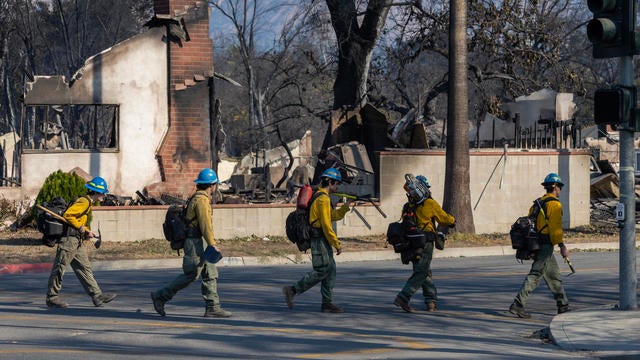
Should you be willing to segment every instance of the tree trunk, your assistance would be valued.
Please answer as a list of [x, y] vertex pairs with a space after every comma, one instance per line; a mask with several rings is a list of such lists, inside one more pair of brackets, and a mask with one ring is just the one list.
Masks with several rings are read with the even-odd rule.
[[469, 191], [470, 185], [470, 176], [469, 169], [470, 165], [468, 133], [469, 129], [468, 120], [468, 98], [466, 28], [466, 0], [450, 0], [449, 49], [449, 84], [447, 132], [445, 187], [443, 206], [445, 210], [453, 214], [456, 219], [457, 231], [465, 233], [475, 233], [474, 223]]
[[339, 56], [337, 73], [333, 88], [334, 92], [334, 98], [333, 109], [344, 107], [352, 108], [363, 104], [366, 93], [366, 84], [368, 77], [369, 66], [371, 55], [373, 49], [367, 47], [360, 43], [352, 41], [343, 41], [339, 47]]
[[209, 146], [211, 155], [211, 168], [218, 172], [218, 163], [219, 161], [217, 143], [217, 137], [219, 129], [220, 109], [220, 100], [215, 98], [215, 85], [213, 76], [208, 78], [209, 100], [209, 137], [210, 142]]
[[[374, 48], [384, 26], [392, 0], [370, 0], [360, 22], [358, 20], [358, 10], [354, 0], [326, 0], [331, 16], [332, 25], [335, 32], [338, 45], [338, 69], [333, 88], [334, 94], [333, 109], [339, 109], [345, 107], [350, 109], [366, 103], [367, 82], [370, 64]], [[346, 126], [342, 126], [340, 130], [329, 128], [323, 144], [323, 148], [340, 143], [356, 140], [360, 141], [362, 136], [361, 131], [354, 122]]]

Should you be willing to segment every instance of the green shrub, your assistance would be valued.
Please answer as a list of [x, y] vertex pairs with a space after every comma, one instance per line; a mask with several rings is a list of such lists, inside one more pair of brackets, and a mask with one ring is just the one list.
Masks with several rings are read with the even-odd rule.
[[[49, 175], [45, 180], [36, 198], [35, 203], [40, 204], [48, 202], [57, 197], [61, 197], [69, 204], [78, 197], [83, 196], [87, 194], [87, 190], [84, 185], [87, 182], [75, 173], [67, 173], [57, 170]], [[37, 213], [35, 205], [31, 212], [32, 217], [34, 220]]]

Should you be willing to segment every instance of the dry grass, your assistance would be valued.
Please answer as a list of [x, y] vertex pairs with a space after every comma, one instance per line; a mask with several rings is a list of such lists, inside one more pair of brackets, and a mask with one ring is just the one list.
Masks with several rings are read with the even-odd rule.
[[[52, 262], [56, 249], [41, 245], [41, 235], [36, 229], [26, 228], [14, 232], [7, 230], [0, 231], [0, 264], [17, 263], [29, 263]], [[170, 249], [167, 241], [163, 239], [153, 239], [129, 242], [104, 242], [98, 251], [87, 243], [91, 260], [149, 259], [156, 258], [168, 258], [178, 256], [177, 252]], [[218, 239], [219, 247], [227, 257], [238, 256], [274, 256], [297, 253], [297, 248], [284, 237], [275, 236], [268, 238], [252, 237], [246, 238]], [[566, 244], [597, 242], [619, 242], [618, 231], [614, 226], [589, 226], [565, 231]], [[461, 247], [510, 245], [509, 234], [488, 234], [478, 235], [456, 233], [448, 235], [447, 247]], [[386, 251], [392, 251], [386, 244], [384, 236], [366, 236], [357, 238], [340, 238], [345, 251], [375, 250]]]

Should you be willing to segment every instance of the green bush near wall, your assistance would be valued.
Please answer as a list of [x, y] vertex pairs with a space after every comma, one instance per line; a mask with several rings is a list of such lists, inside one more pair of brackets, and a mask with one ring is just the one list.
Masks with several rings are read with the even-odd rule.
[[[40, 204], [48, 202], [57, 197], [61, 197], [69, 204], [78, 197], [83, 196], [87, 194], [87, 190], [85, 186], [86, 181], [75, 173], [68, 173], [58, 170], [49, 175], [45, 180], [36, 198], [35, 203]], [[35, 207], [31, 210], [32, 219], [35, 219], [37, 212], [37, 207]]]

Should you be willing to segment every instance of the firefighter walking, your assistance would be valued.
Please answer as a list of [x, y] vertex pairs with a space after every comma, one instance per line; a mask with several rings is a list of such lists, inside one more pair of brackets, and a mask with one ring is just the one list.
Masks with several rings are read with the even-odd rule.
[[311, 238], [311, 250], [313, 270], [304, 275], [295, 285], [283, 287], [283, 292], [287, 306], [291, 309], [294, 305], [294, 296], [301, 294], [321, 282], [321, 288], [322, 302], [320, 310], [326, 313], [343, 313], [344, 310], [333, 303], [333, 290], [336, 278], [336, 265], [333, 255], [332, 247], [336, 249], [336, 255], [340, 255], [342, 251], [342, 246], [333, 228], [331, 223], [342, 219], [349, 210], [349, 206], [346, 202], [337, 210], [332, 206], [329, 194], [336, 192], [342, 181], [342, 177], [339, 171], [334, 167], [326, 169], [321, 176], [321, 183], [318, 191], [322, 193], [312, 204], [309, 213], [309, 221], [312, 227]]

